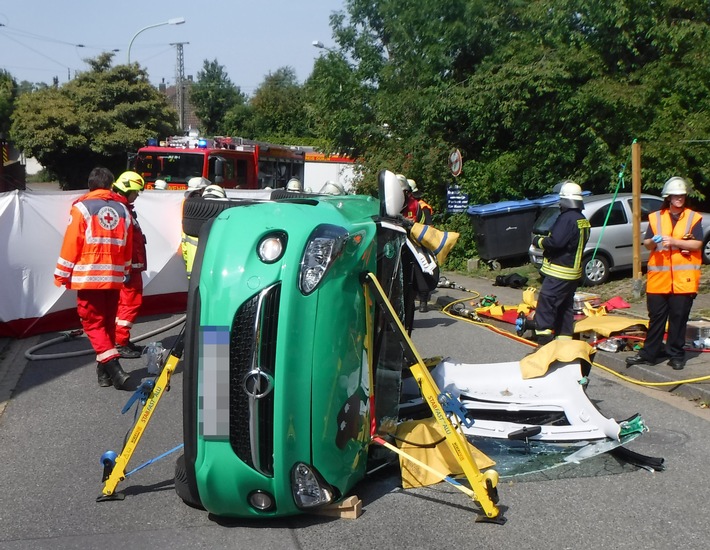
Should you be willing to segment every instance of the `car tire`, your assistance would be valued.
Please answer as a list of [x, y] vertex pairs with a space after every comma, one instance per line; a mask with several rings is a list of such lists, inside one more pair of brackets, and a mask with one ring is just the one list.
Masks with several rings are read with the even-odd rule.
[[236, 206], [235, 202], [219, 200], [206, 200], [201, 197], [192, 197], [185, 200], [183, 206], [183, 229], [184, 233], [190, 236], [197, 237], [203, 224], [211, 219], [216, 218], [223, 210]]
[[703, 242], [703, 246], [701, 250], [702, 254], [702, 260], [703, 264], [710, 264], [710, 235], [708, 235]]
[[586, 256], [583, 260], [582, 264], [583, 268], [582, 273], [582, 286], [595, 286], [603, 284], [609, 279], [610, 273], [610, 267], [608, 259], [604, 256], [598, 253], [592, 261], [592, 256]]
[[192, 507], [204, 510], [204, 508], [198, 495], [193, 494], [188, 481], [185, 463], [185, 458], [182, 454], [177, 460], [175, 466], [174, 484], [177, 495], [188, 505]]

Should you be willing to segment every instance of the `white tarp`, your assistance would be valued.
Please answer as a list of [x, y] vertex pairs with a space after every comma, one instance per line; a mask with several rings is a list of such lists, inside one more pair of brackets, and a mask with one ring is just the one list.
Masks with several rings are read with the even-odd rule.
[[[11, 327], [19, 320], [31, 320], [76, 307], [76, 293], [54, 286], [53, 273], [67, 223], [72, 202], [87, 191], [28, 191], [0, 193], [0, 234], [5, 236], [0, 242], [0, 262], [2, 277], [0, 288], [0, 334], [15, 335], [27, 335], [25, 329], [19, 332]], [[147, 239], [148, 269], [144, 275], [145, 297], [187, 292], [187, 282], [184, 265], [180, 252], [182, 204], [184, 196], [183, 191], [146, 191], [140, 195], [135, 204], [139, 222]], [[26, 327], [31, 321], [18, 324]], [[70, 330], [77, 326], [62, 327]]]

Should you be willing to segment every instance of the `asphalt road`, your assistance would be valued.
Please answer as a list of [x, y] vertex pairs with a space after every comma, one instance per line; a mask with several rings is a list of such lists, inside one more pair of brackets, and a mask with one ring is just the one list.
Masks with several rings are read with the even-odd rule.
[[[117, 487], [127, 496], [123, 501], [96, 503], [102, 487], [100, 457], [106, 449], [120, 450], [124, 437], [133, 424], [133, 411], [122, 416], [120, 411], [130, 394], [96, 386], [93, 356], [26, 361], [23, 354], [28, 348], [57, 335], [46, 335], [11, 343], [2, 360], [5, 382], [19, 376], [11, 397], [0, 417], [0, 549], [129, 548], [347, 548], [524, 548], [528, 549], [599, 548], [631, 549], [706, 548], [710, 534], [706, 504], [710, 489], [706, 476], [710, 444], [710, 414], [680, 397], [619, 382], [601, 372], [593, 371], [588, 392], [604, 414], [621, 420], [639, 411], [651, 430], [628, 446], [641, 453], [666, 458], [666, 471], [652, 472], [622, 465], [608, 455], [544, 474], [502, 481], [499, 487], [501, 508], [508, 522], [504, 525], [480, 524], [470, 500], [446, 484], [415, 490], [402, 490], [397, 472], [390, 469], [364, 481], [353, 491], [362, 499], [364, 513], [356, 520], [303, 516], [268, 522], [221, 521], [184, 504], [173, 491], [174, 454], [136, 472]], [[442, 355], [473, 363], [519, 360], [531, 348], [488, 330], [432, 312], [417, 315], [413, 338], [422, 356]], [[181, 441], [181, 372], [178, 366], [170, 392], [164, 396], [129, 466], [129, 470], [177, 446]], [[133, 332], [138, 335], [166, 324], [178, 316], [142, 320]], [[52, 346], [36, 353], [61, 353], [89, 346], [82, 339]], [[145, 374], [144, 360], [123, 360], [124, 366], [136, 379]], [[178, 327], [159, 336], [166, 348], [176, 338]]]

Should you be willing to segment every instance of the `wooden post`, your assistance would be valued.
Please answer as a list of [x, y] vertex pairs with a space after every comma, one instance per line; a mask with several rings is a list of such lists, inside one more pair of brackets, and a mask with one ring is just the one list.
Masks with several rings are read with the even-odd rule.
[[643, 284], [641, 266], [641, 241], [642, 237], [640, 233], [641, 213], [641, 202], [640, 198], [641, 190], [641, 147], [639, 143], [635, 141], [632, 145], [632, 190], [633, 222], [633, 294], [634, 298], [640, 298]]

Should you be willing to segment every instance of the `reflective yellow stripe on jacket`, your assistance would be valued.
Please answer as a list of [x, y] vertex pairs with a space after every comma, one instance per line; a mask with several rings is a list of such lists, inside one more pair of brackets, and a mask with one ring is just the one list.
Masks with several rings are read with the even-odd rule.
[[575, 251], [573, 265], [571, 266], [565, 266], [553, 263], [547, 258], [543, 258], [543, 264], [540, 271], [545, 275], [564, 280], [576, 280], [581, 278], [582, 274], [582, 258], [585, 246], [588, 239], [590, 228], [589, 220], [582, 218], [577, 221], [577, 225], [580, 235]]

